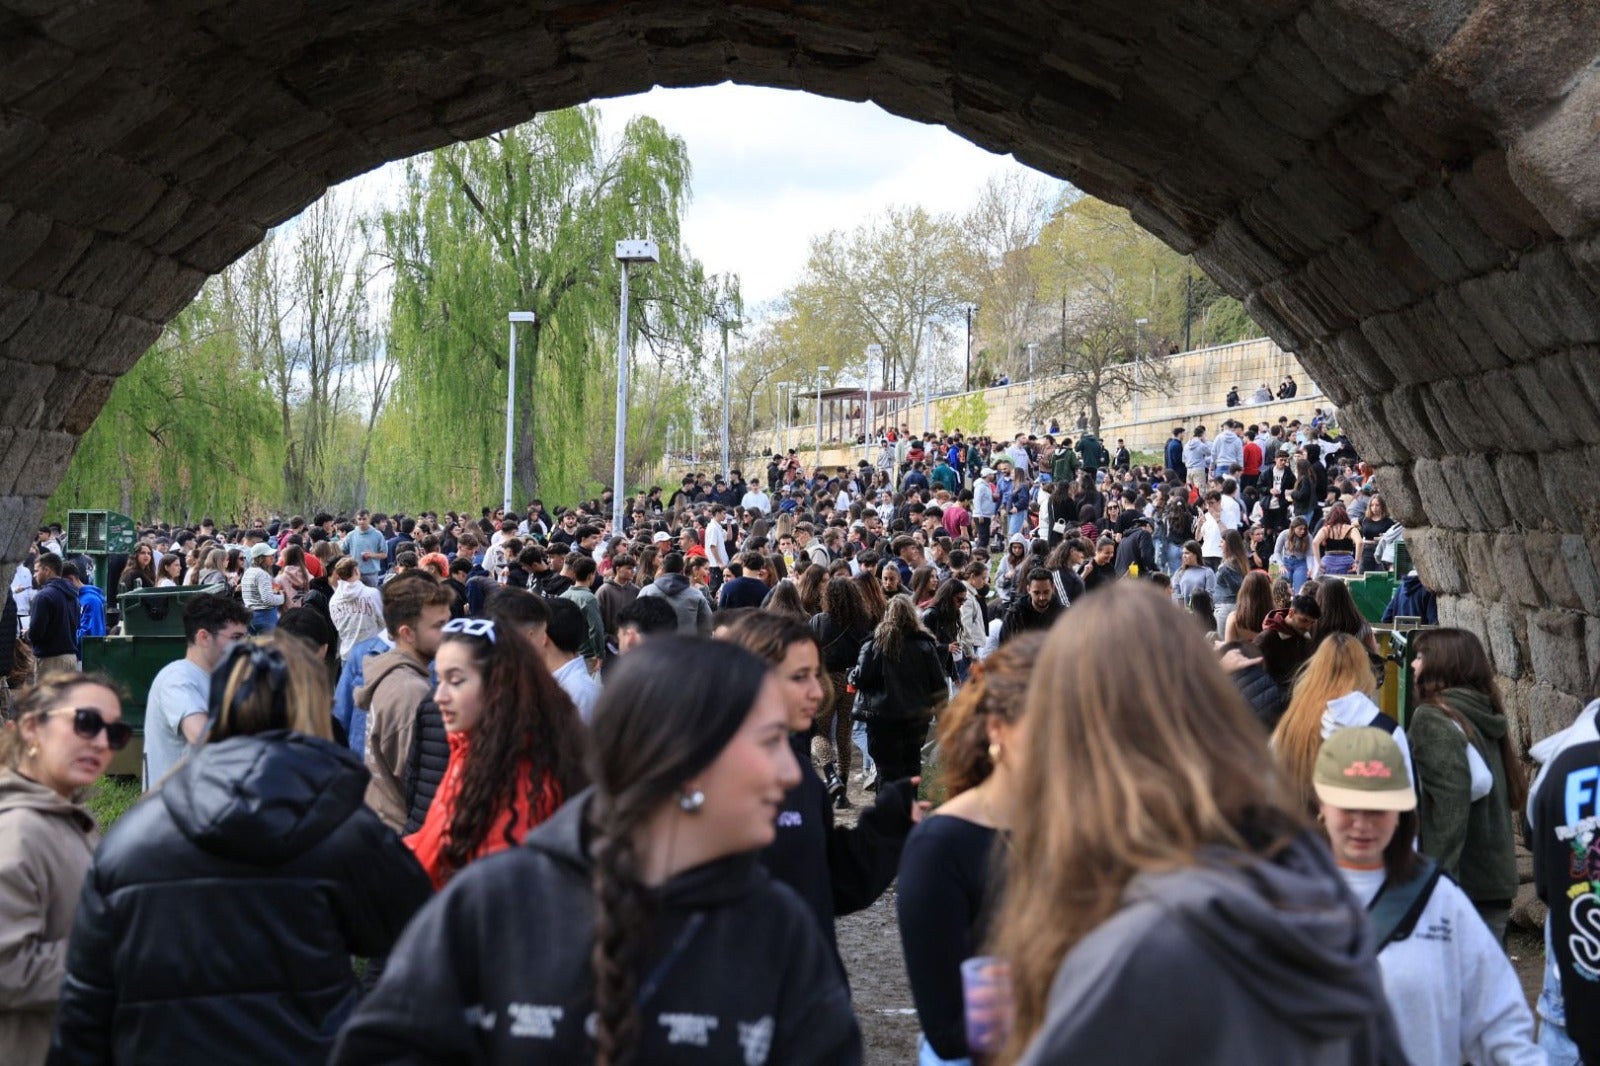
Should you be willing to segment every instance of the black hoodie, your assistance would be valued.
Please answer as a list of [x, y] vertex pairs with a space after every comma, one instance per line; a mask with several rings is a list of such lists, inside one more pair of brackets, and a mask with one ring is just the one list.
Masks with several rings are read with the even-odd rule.
[[431, 892], [431, 884], [408, 849], [362, 802], [369, 776], [356, 755], [332, 742], [285, 730], [207, 744], [115, 825], [96, 854], [77, 910], [50, 1059], [51, 1063], [295, 1063], [324, 1061], [358, 994], [350, 956], [382, 956]]
[[[481, 860], [465, 869], [417, 916], [388, 960], [384, 976], [344, 1030], [332, 1060], [335, 1064], [592, 1062], [596, 1049], [585, 1028], [592, 1011], [593, 890], [585, 814], [593, 791], [577, 796], [527, 837], [525, 845]], [[652, 938], [639, 967], [640, 983], [656, 986], [639, 1007], [634, 1061], [644, 1064], [852, 1064], [862, 1060], [861, 1040], [846, 991], [811, 915], [790, 889], [771, 880], [754, 853], [742, 853], [686, 870], [652, 891]]]

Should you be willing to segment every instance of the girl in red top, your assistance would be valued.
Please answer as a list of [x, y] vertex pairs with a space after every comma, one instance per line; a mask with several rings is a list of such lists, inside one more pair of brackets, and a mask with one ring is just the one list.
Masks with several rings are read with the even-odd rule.
[[515, 628], [482, 618], [462, 618], [447, 623], [434, 663], [437, 680], [435, 699], [448, 736], [449, 756], [446, 771], [420, 830], [404, 839], [438, 889], [473, 860], [513, 846], [588, 783], [584, 766], [585, 730], [574, 704], [554, 680], [528, 638]]

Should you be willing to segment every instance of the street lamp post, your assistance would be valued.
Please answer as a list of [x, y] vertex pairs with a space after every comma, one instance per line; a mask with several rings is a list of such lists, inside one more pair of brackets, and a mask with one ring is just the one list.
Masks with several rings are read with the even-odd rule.
[[884, 347], [877, 343], [868, 345], [866, 349], [867, 365], [865, 384], [864, 435], [864, 456], [870, 463], [875, 461], [872, 451], [874, 440], [872, 435], [874, 419], [872, 405], [872, 376], [875, 357], [881, 362]]
[[1029, 392], [1030, 402], [1029, 423], [1030, 429], [1035, 428], [1037, 417], [1035, 409], [1037, 396], [1035, 368], [1035, 360], [1038, 344], [1030, 342], [1027, 346], [1029, 362], [1030, 394]]
[[1132, 396], [1132, 409], [1133, 421], [1137, 424], [1140, 420], [1140, 405], [1142, 358], [1144, 350], [1144, 329], [1149, 323], [1149, 318], [1137, 318], [1133, 321], [1136, 327], [1137, 345], [1134, 355], [1134, 375], [1135, 385]]
[[932, 325], [930, 320], [925, 329], [926, 341], [924, 355], [924, 367], [923, 382], [924, 386], [923, 419], [923, 435], [926, 439], [930, 432], [931, 404], [931, 367], [933, 346]]
[[821, 406], [823, 378], [831, 368], [820, 365], [817, 369], [816, 396], [816, 453], [813, 474], [820, 469], [820, 456], [822, 440], [822, 410]]
[[790, 406], [792, 405], [792, 383], [786, 382], [775, 382], [779, 395], [779, 401], [781, 406], [779, 423], [780, 427], [780, 453], [787, 455], [787, 436]]
[[965, 306], [966, 322], [966, 360], [964, 382], [964, 391], [971, 391], [972, 387], [971, 380], [972, 346], [972, 319], [977, 307], [971, 303]]
[[621, 266], [621, 284], [618, 353], [617, 406], [615, 421], [615, 449], [613, 473], [612, 536], [622, 537], [624, 527], [625, 459], [629, 365], [629, 270], [631, 263], [659, 263], [658, 245], [654, 240], [636, 239], [615, 242], [615, 255]]
[[726, 483], [730, 477], [730, 462], [729, 447], [730, 433], [728, 336], [730, 329], [736, 331], [741, 328], [741, 323], [734, 321], [723, 321], [722, 326], [722, 398], [721, 455], [722, 477]]
[[537, 320], [533, 311], [510, 311], [508, 317], [510, 328], [510, 346], [509, 350], [503, 495], [503, 510], [509, 514], [513, 506], [513, 465], [516, 376], [517, 338], [516, 324], [521, 323], [533, 324]]

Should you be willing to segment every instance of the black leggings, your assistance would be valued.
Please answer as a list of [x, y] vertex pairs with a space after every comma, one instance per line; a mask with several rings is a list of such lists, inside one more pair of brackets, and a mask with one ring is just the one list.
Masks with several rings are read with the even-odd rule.
[[923, 718], [907, 721], [871, 719], [867, 725], [869, 753], [876, 764], [881, 781], [893, 781], [920, 775], [922, 771], [921, 749], [926, 740], [930, 719]]

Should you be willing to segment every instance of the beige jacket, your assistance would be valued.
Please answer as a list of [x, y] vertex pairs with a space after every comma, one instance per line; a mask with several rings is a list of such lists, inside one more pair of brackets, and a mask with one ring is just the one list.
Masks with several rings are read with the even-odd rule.
[[31, 1066], [44, 1062], [49, 1048], [53, 1016], [66, 966], [67, 944], [81, 889], [99, 838], [92, 817], [80, 806], [11, 771], [0, 771], [0, 1062], [12, 1066]]
[[364, 684], [355, 694], [355, 703], [368, 711], [365, 763], [372, 776], [364, 800], [392, 830], [402, 832], [407, 819], [405, 772], [415, 730], [416, 712], [423, 701], [431, 694], [433, 687], [426, 664], [396, 648], [367, 660], [364, 670]]

